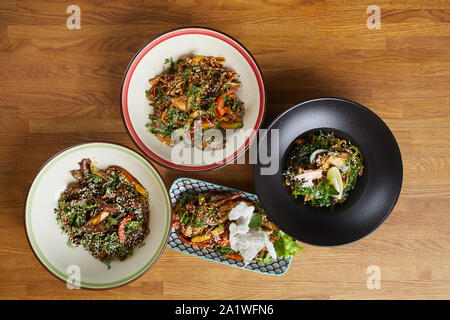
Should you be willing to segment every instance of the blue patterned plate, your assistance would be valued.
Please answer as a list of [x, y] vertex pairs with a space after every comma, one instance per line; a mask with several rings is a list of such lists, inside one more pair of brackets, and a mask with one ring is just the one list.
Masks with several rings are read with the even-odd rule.
[[[172, 228], [167, 246], [172, 249], [181, 252], [209, 260], [244, 269], [270, 275], [281, 275], [287, 272], [293, 258], [287, 259], [279, 259], [276, 261], [262, 265], [255, 261], [244, 267], [244, 262], [227, 258], [217, 253], [212, 249], [193, 246], [186, 244], [180, 240], [174, 228]], [[209, 191], [220, 192], [238, 193], [241, 191], [234, 189], [199, 180], [188, 178], [179, 178], [174, 181], [169, 192], [171, 200], [172, 206], [175, 207], [181, 196], [186, 193], [191, 193], [191, 194], [207, 192]], [[256, 203], [259, 203], [257, 196], [250, 193], [244, 192], [240, 198]]]

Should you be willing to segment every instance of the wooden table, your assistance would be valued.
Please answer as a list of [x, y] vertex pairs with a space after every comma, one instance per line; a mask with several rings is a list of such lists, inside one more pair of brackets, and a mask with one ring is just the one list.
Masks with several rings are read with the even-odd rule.
[[[0, 5], [0, 162], [0, 299], [111, 299], [115, 298], [172, 299], [413, 299], [450, 299], [450, 148], [450, 1], [353, 1], [346, 4], [321, 1], [214, 1], [103, 1], [73, 1], [81, 8], [81, 29], [68, 30], [66, 9], [72, 2], [1, 0]], [[24, 200], [32, 179], [42, 164], [56, 152], [73, 144], [101, 140], [120, 143], [136, 149], [126, 133], [121, 119], [119, 98], [122, 76], [129, 61], [137, 50], [156, 35], [173, 28], [192, 25], [215, 28], [235, 37], [251, 51], [263, 71], [268, 100], [265, 124], [293, 104], [311, 98], [325, 96], [342, 97], [359, 102], [375, 112], [388, 124], [398, 141], [403, 156], [404, 178], [402, 193], [394, 211], [380, 228], [363, 240], [343, 247], [325, 248], [305, 245], [302, 253], [296, 256], [288, 273], [279, 277], [265, 276], [182, 254], [168, 249], [156, 265], [140, 279], [123, 287], [107, 291], [70, 290], [46, 271], [34, 257], [27, 243], [23, 225]], [[155, 163], [168, 188], [176, 177], [189, 176], [252, 192], [254, 188], [252, 166], [234, 164], [213, 172], [190, 174], [166, 169]], [[369, 29], [366, 22], [370, 15], [366, 9], [375, 3], [381, 10], [381, 29]], [[373, 264], [381, 269], [381, 289], [367, 289], [368, 269]]]

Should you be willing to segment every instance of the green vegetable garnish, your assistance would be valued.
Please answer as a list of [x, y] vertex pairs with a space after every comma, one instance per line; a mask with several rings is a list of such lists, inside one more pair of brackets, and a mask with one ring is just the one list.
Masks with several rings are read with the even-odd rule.
[[268, 251], [265, 251], [264, 253], [259, 256], [257, 260], [259, 264], [264, 266], [267, 263], [271, 263], [273, 260]]
[[332, 133], [324, 134], [321, 130], [318, 134], [311, 134], [304, 138], [299, 138], [295, 140], [295, 145], [288, 159], [287, 168], [284, 173], [286, 177], [286, 183], [291, 189], [294, 196], [302, 196], [305, 202], [315, 207], [327, 207], [333, 209], [336, 204], [344, 202], [348, 195], [350, 190], [354, 188], [356, 183], [357, 177], [362, 174], [363, 166], [363, 157], [357, 148], [351, 144], [348, 140], [336, 138]]
[[255, 229], [259, 228], [262, 224], [263, 220], [263, 218], [261, 214], [257, 212], [253, 212], [253, 213], [248, 225], [249, 227], [250, 228]]
[[279, 231], [278, 234], [278, 240], [274, 243], [274, 247], [278, 258], [288, 258], [292, 257], [298, 252], [304, 249], [298, 245], [297, 242], [292, 239], [292, 238], [281, 231]]

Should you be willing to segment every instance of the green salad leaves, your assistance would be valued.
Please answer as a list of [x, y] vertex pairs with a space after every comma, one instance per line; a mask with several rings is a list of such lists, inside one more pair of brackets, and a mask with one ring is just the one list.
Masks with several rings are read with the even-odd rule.
[[278, 240], [274, 243], [274, 247], [278, 258], [289, 258], [293, 256], [299, 251], [303, 250], [303, 247], [300, 247], [295, 240], [294, 241], [291, 237], [280, 230], [278, 233]]

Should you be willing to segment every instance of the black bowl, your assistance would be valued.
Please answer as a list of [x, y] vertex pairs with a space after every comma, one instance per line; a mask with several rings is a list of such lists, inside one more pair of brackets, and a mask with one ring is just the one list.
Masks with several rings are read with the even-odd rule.
[[[254, 168], [254, 178], [255, 190], [264, 209], [268, 215], [281, 230], [300, 241], [305, 243], [326, 246], [343, 245], [360, 239], [372, 232], [385, 220], [394, 207], [400, 193], [403, 173], [401, 155], [397, 142], [386, 124], [374, 113], [365, 107], [354, 102], [336, 98], [320, 98], [307, 101], [294, 106], [280, 115], [270, 124], [266, 133], [260, 137], [257, 162]], [[363, 156], [364, 171], [357, 181], [354, 189], [350, 191], [346, 201], [335, 206], [333, 211], [329, 208], [317, 208], [304, 203], [302, 197], [295, 198], [291, 193], [290, 188], [285, 185], [283, 173], [295, 139], [311, 133], [318, 133], [321, 129], [324, 133], [333, 132], [336, 137], [348, 139], [359, 148]], [[273, 129], [278, 129], [279, 141], [278, 145], [274, 144], [276, 140], [276, 133]], [[265, 156], [274, 158], [268, 164]], [[272, 175], [262, 170], [273, 171]], [[271, 150], [273, 144], [273, 156]], [[274, 165], [278, 160], [278, 166]]]

